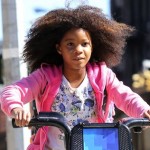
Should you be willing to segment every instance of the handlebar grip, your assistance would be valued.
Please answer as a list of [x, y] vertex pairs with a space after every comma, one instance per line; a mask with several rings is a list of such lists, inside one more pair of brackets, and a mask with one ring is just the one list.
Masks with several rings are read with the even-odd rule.
[[12, 124], [13, 128], [20, 128], [20, 127], [16, 125], [14, 117], [12, 120]]
[[150, 120], [146, 118], [128, 118], [130, 119], [127, 118], [126, 120], [122, 121], [122, 123], [130, 128], [137, 127], [139, 127], [150, 126]]
[[[32, 118], [29, 123], [28, 125], [22, 126], [17, 126], [15, 122], [15, 119], [13, 117], [12, 122], [12, 127], [15, 128], [29, 127], [33, 126], [38, 126], [38, 121], [37, 118]], [[36, 125], [36, 124], [37, 124], [37, 125]]]

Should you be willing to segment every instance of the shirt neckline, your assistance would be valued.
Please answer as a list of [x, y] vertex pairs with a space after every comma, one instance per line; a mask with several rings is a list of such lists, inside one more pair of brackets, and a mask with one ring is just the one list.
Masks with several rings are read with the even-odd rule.
[[76, 88], [73, 88], [70, 83], [63, 74], [63, 80], [64, 84], [68, 86], [69, 90], [71, 90], [73, 92], [81, 90], [83, 87], [83, 86], [87, 85], [85, 83], [89, 82], [88, 79], [87, 74], [86, 74], [83, 80], [80, 85]]

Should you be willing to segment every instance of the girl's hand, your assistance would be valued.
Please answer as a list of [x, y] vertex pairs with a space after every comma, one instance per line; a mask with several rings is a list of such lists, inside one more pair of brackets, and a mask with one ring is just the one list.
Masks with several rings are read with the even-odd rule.
[[21, 108], [14, 108], [14, 110], [13, 108], [11, 112], [13, 119], [14, 117], [16, 125], [21, 127], [29, 124], [29, 122], [31, 118], [31, 113], [26, 111]]
[[143, 116], [144, 118], [148, 118], [150, 121], [150, 110], [149, 110], [145, 112], [144, 112]]

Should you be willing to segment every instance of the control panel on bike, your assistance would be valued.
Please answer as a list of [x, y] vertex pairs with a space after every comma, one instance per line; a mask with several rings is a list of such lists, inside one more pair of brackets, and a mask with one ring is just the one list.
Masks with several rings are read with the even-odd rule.
[[124, 124], [116, 123], [88, 123], [86, 124], [82, 123], [84, 124], [80, 124], [74, 127], [73, 128], [71, 132], [71, 150], [112, 150], [132, 150], [131, 136], [128, 127], [123, 125]]
[[118, 128], [114, 128], [108, 127], [109, 128], [103, 127], [99, 128], [83, 128], [83, 148], [84, 146], [83, 150], [89, 150], [93, 149], [94, 146], [94, 150], [119, 150], [119, 141]]

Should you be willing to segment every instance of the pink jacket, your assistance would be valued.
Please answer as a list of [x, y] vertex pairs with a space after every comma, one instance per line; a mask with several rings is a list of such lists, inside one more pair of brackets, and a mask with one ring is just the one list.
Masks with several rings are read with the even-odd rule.
[[[23, 107], [23, 105], [35, 99], [38, 111], [50, 111], [51, 106], [56, 95], [59, 89], [60, 85], [62, 81], [62, 67], [51, 66], [46, 64], [42, 64], [41, 68], [29, 75], [29, 77], [23, 79], [9, 86], [5, 87], [0, 96], [1, 107], [4, 112], [9, 116], [11, 116], [11, 110], [16, 107]], [[97, 103], [98, 113], [99, 122], [105, 122], [107, 119], [110, 105], [112, 100], [118, 108], [123, 111], [128, 115], [132, 117], [142, 117], [143, 113], [150, 108], [148, 104], [138, 95], [132, 91], [129, 87], [126, 86], [116, 78], [115, 74], [102, 62], [97, 64], [87, 64], [87, 74], [91, 84], [95, 93]], [[47, 130], [47, 127], [42, 127], [37, 133], [33, 143], [29, 145], [28, 150], [43, 150], [47, 138], [46, 134]], [[105, 87], [106, 87], [108, 95], [106, 107], [105, 112], [102, 111], [104, 92]]]

